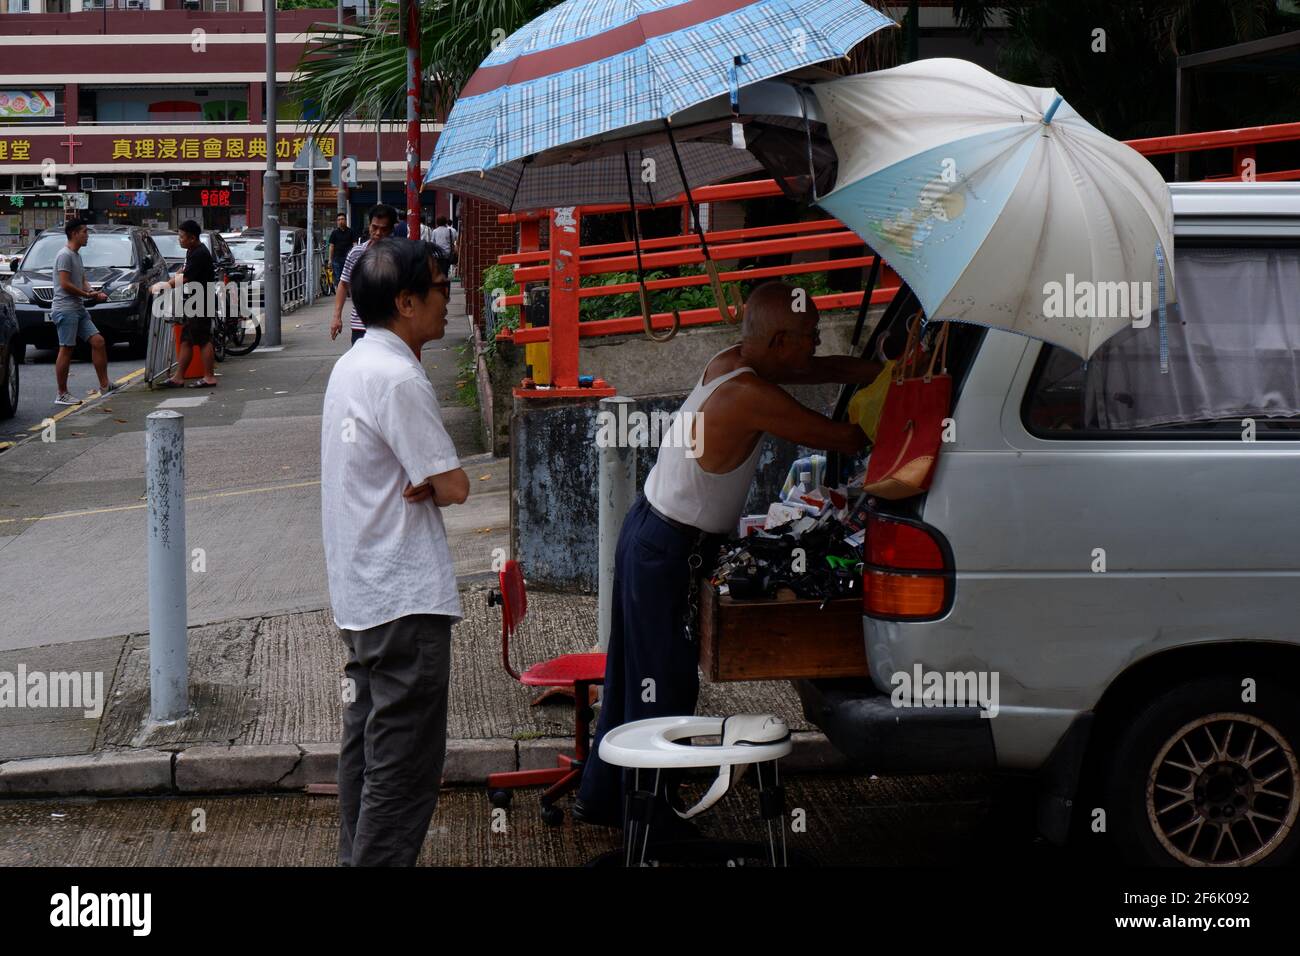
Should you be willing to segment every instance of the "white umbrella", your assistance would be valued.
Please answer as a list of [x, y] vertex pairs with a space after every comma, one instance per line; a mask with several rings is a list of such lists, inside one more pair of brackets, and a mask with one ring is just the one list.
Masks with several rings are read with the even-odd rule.
[[965, 60], [926, 59], [888, 70], [831, 81], [814, 87], [839, 161], [836, 187], [817, 202], [864, 238], [910, 284], [930, 320], [957, 320], [1008, 330], [1060, 345], [1087, 359], [1108, 338], [1163, 302], [1174, 302], [1171, 200], [1166, 183], [1144, 157], [1085, 122], [1054, 90], [1013, 84]]

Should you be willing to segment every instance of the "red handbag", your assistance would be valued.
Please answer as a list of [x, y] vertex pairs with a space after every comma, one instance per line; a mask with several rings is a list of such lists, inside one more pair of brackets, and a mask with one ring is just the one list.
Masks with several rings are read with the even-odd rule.
[[[921, 360], [919, 321], [912, 324], [904, 354], [896, 366], [896, 376], [889, 387], [868, 465], [864, 488], [871, 495], [890, 500], [902, 499], [923, 493], [930, 485], [941, 442], [944, 424], [950, 412], [952, 381], [946, 370], [948, 323], [943, 323], [933, 342], [928, 369], [921, 375], [917, 375]], [[940, 372], [935, 372], [936, 360], [940, 362]]]

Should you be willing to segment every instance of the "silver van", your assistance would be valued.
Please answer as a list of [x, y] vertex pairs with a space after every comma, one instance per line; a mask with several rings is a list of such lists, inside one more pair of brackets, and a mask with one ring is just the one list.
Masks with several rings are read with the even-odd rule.
[[1010, 333], [954, 324], [952, 440], [943, 447], [928, 494], [908, 501], [873, 503], [865, 586], [865, 637], [871, 682], [799, 682], [805, 713], [843, 751], [873, 773], [938, 772], [977, 768], [1032, 774], [1037, 784], [1037, 826], [1052, 841], [1106, 842], [1131, 863], [1229, 866], [1295, 861], [1300, 844], [1300, 243], [1300, 184], [1173, 184], [1178, 300], [1163, 323], [1143, 318], [1108, 342], [1090, 361]]

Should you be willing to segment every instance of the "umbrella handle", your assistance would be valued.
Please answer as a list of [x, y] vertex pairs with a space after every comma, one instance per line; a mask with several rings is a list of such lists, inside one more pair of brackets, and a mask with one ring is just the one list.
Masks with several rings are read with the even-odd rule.
[[656, 333], [653, 326], [646, 287], [642, 278], [638, 289], [643, 322], [643, 326], [646, 336], [651, 340], [658, 343], [664, 343], [672, 339], [679, 331], [681, 323], [679, 310], [671, 309], [672, 325], [665, 333]]
[[712, 259], [707, 257], [707, 251], [704, 262], [705, 270], [708, 275], [719, 313], [725, 321], [731, 324], [739, 323], [743, 316], [744, 302], [739, 293], [734, 287], [724, 287], [718, 276], [716, 265]]

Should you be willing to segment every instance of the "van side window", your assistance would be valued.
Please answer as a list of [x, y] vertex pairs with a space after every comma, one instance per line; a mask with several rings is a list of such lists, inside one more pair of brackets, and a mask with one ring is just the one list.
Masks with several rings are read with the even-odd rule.
[[1167, 309], [1168, 374], [1160, 371], [1160, 332], [1155, 310], [1108, 340], [1087, 363], [1061, 348], [1043, 346], [1022, 407], [1023, 422], [1031, 433], [1048, 438], [1179, 436], [1239, 440], [1252, 421], [1254, 432], [1273, 438], [1300, 437], [1300, 247], [1179, 245], [1176, 252], [1177, 303]]

